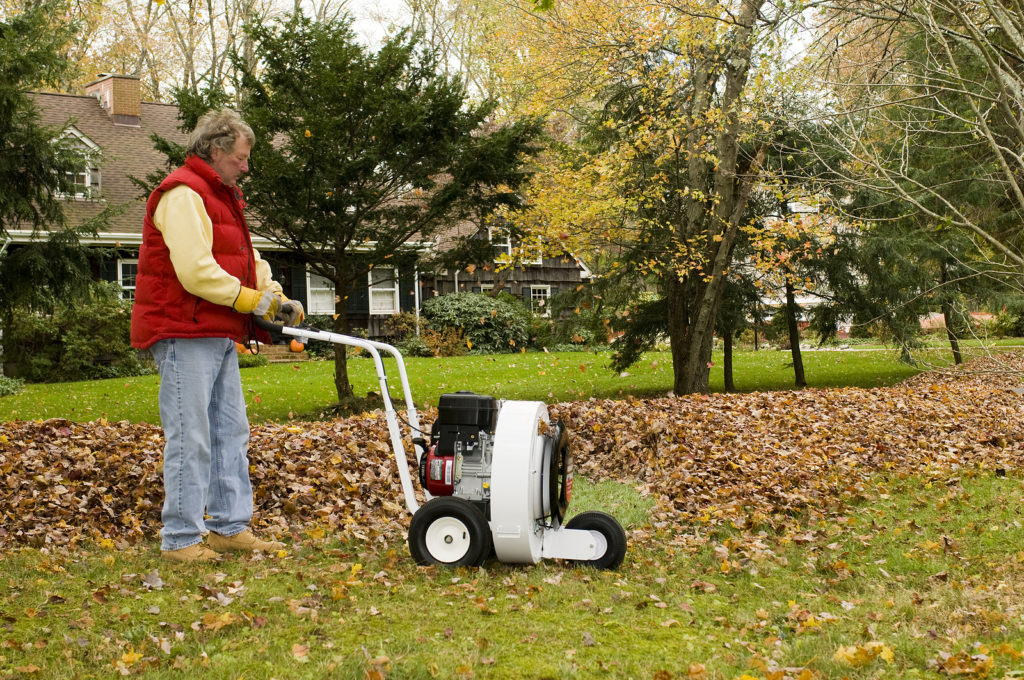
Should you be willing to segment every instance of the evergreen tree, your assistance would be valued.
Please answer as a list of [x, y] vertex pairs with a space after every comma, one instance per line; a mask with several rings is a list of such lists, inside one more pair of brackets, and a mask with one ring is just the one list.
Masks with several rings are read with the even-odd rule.
[[65, 136], [66, 127], [45, 126], [28, 92], [59, 83], [73, 65], [61, 57], [62, 49], [75, 35], [75, 26], [53, 22], [53, 17], [60, 15], [58, 2], [45, 1], [27, 5], [25, 10], [0, 22], [0, 150], [0, 248], [10, 245], [10, 231], [49, 232], [31, 243], [6, 249], [0, 259], [0, 318], [7, 317], [18, 305], [47, 310], [55, 297], [83, 291], [90, 276], [85, 251], [78, 241], [78, 229], [94, 229], [96, 224], [67, 226], [62, 193], [73, 192], [73, 176], [85, 168], [87, 159]]
[[[535, 119], [504, 125], [493, 123], [494, 104], [470, 102], [461, 83], [445, 75], [434, 54], [419, 47], [417, 38], [402, 32], [387, 40], [375, 55], [357, 43], [349, 19], [315, 22], [299, 13], [284, 21], [250, 28], [260, 61], [257, 71], [240, 62], [245, 93], [241, 106], [243, 117], [258, 134], [245, 191], [250, 206], [260, 220], [256, 231], [300, 256], [312, 271], [330, 280], [336, 289], [335, 332], [347, 332], [348, 295], [357, 287], [364, 287], [371, 267], [397, 262], [410, 240], [425, 241], [443, 228], [463, 220], [482, 222], [498, 208], [519, 204], [517, 188], [528, 176], [522, 162], [540, 128]], [[337, 350], [335, 382], [340, 399], [351, 397], [344, 351]]]
[[[1019, 212], [1001, 178], [1002, 166], [986, 140], [964, 121], [974, 120], [973, 102], [995, 86], [986, 62], [965, 45], [950, 45], [942, 59], [907, 59], [899, 87], [901, 101], [872, 110], [862, 121], [869, 144], [888, 163], [873, 170], [885, 180], [864, 174], [864, 164], [845, 154], [825, 160], [825, 153], [836, 154], [821, 138], [841, 139], [835, 123], [823, 127], [817, 140], [807, 136], [810, 152], [802, 158], [834, 168], [833, 176], [848, 189], [844, 211], [858, 223], [841, 234], [835, 248], [811, 265], [828, 281], [832, 297], [815, 311], [813, 323], [820, 334], [833, 334], [839, 318], [853, 319], [856, 328], [882, 334], [900, 346], [907, 361], [919, 343], [920, 318], [932, 312], [942, 312], [954, 362], [962, 362], [959, 343], [969, 328], [968, 308], [981, 306], [1015, 281], [1006, 274], [1013, 271], [1013, 260], [1006, 255], [1020, 249]], [[904, 26], [902, 53], [908, 55], [935, 55], [937, 37], [911, 22]], [[1010, 127], [998, 109], [992, 109], [985, 123], [1002, 144], [1010, 143]], [[954, 64], [961, 81], [958, 87], [951, 87], [946, 60]], [[919, 97], [906, 97], [906, 91], [915, 92]]]

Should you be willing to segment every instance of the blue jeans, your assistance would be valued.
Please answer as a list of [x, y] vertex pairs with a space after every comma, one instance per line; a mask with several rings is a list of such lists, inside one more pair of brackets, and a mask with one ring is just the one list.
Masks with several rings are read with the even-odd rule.
[[234, 341], [223, 338], [175, 338], [158, 341], [151, 348], [160, 374], [159, 409], [166, 442], [163, 473], [165, 496], [162, 512], [162, 550], [176, 550], [200, 543], [207, 530], [226, 536], [238, 534], [249, 526], [253, 512], [253, 495], [248, 470], [247, 450], [249, 431]]

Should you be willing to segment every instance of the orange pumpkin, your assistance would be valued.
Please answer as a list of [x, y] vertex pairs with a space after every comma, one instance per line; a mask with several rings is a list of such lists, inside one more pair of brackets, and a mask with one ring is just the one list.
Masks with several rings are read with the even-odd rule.
[[235, 342], [237, 352], [243, 354], [251, 354], [251, 350], [246, 346], [241, 343]]
[[292, 339], [289, 346], [291, 351], [298, 353], [304, 351], [304, 344], [300, 342], [296, 339]]

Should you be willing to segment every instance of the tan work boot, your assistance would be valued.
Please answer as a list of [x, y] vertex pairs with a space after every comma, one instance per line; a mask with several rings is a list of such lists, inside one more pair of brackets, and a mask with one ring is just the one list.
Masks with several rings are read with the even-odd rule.
[[161, 550], [162, 557], [166, 560], [177, 562], [205, 562], [215, 560], [221, 557], [220, 553], [214, 551], [199, 543], [181, 549], [168, 551]]
[[267, 553], [274, 553], [285, 548], [285, 544], [277, 541], [267, 541], [257, 538], [248, 528], [238, 534], [226, 537], [211, 531], [207, 539], [212, 547], [219, 551], [239, 551], [246, 552], [261, 551]]

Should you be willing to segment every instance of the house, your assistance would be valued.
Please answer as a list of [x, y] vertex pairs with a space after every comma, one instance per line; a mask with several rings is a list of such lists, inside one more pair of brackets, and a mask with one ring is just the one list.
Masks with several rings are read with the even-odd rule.
[[[105, 73], [85, 87], [85, 95], [37, 93], [31, 94], [45, 124], [60, 127], [70, 121], [69, 133], [83, 148], [95, 154], [98, 162], [76, 178], [76, 193], [67, 196], [66, 214], [72, 225], [97, 215], [105, 206], [121, 207], [105, 231], [84, 241], [98, 247], [94, 270], [96, 277], [119, 283], [127, 298], [132, 299], [146, 200], [131, 177], [142, 179], [151, 173], [170, 171], [165, 156], [153, 148], [153, 134], [184, 145], [188, 136], [178, 129], [178, 110], [174, 105], [141, 101], [138, 77]], [[348, 302], [350, 327], [365, 330], [370, 337], [383, 336], [385, 319], [400, 312], [418, 313], [424, 297], [459, 291], [483, 292], [497, 285], [522, 298], [534, 309], [543, 314], [547, 298], [590, 274], [575, 258], [547, 259], [500, 274], [492, 267], [466, 267], [465, 271], [450, 270], [428, 275], [418, 270], [414, 253], [396, 257], [396, 265], [371, 269], [365, 286], [351, 292]], [[335, 297], [331, 282], [313, 273], [291, 253], [271, 241], [254, 235], [253, 241], [288, 296], [303, 302], [308, 314], [334, 314]], [[441, 248], [470, 226], [456, 226], [433, 242], [418, 245], [431, 249]], [[11, 231], [9, 245], [12, 249], [34, 237], [30, 231]], [[506, 239], [497, 241], [506, 252], [512, 248]]]
[[437, 238], [436, 249], [440, 251], [448, 250], [459, 238], [475, 237], [488, 239], [494, 248], [494, 260], [480, 265], [469, 265], [456, 269], [442, 269], [424, 279], [424, 295], [434, 296], [460, 292], [467, 292], [491, 294], [498, 289], [522, 299], [524, 305], [535, 313], [544, 316], [549, 316], [549, 300], [559, 294], [593, 278], [593, 274], [580, 259], [567, 252], [555, 257], [544, 254], [514, 267], [507, 264], [513, 253], [513, 243], [508, 233], [499, 229], [482, 229], [470, 223], [462, 223], [446, 230]]
[[[944, 313], [939, 312], [934, 312], [921, 316], [919, 320], [921, 329], [925, 333], [940, 333], [946, 331], [946, 325]], [[973, 329], [980, 329], [986, 325], [994, 323], [997, 318], [995, 314], [980, 312], [970, 312], [969, 315]]]

